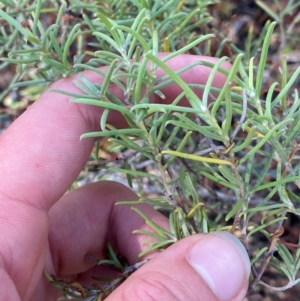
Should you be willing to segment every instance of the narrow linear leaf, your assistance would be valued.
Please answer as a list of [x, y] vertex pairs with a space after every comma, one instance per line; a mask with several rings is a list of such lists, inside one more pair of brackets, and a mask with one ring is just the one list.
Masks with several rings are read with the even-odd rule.
[[131, 116], [129, 115], [131, 115], [129, 110], [123, 106], [112, 103], [111, 102], [98, 100], [80, 97], [76, 98], [74, 98], [70, 99], [70, 102], [80, 103], [88, 105], [92, 105], [110, 109], [118, 111], [125, 115]]
[[292, 119], [286, 119], [281, 122], [277, 124], [271, 129], [270, 129], [256, 146], [252, 148], [252, 150], [247, 153], [242, 159], [241, 157], [240, 163], [242, 163], [248, 159], [251, 156], [265, 144], [275, 132], [277, 130], [283, 127], [287, 124], [294, 120]]
[[249, 237], [255, 233], [261, 231], [269, 226], [281, 221], [285, 220], [286, 219], [288, 218], [284, 217], [278, 217], [280, 218], [273, 219], [267, 223], [264, 224], [257, 227], [256, 227], [248, 233], [248, 237]]
[[74, 26], [69, 34], [66, 42], [63, 48], [62, 62], [65, 67], [70, 67], [71, 65], [68, 61], [68, 56], [70, 52], [69, 50], [70, 50], [71, 45], [75, 39], [78, 34], [78, 31], [81, 25], [80, 23]]
[[284, 184], [295, 181], [300, 180], [300, 176], [290, 176], [292, 177], [287, 177], [277, 181], [264, 184], [254, 188], [249, 192], [251, 193], [262, 190], [276, 186]]
[[171, 238], [173, 237], [172, 233], [171, 233], [165, 229], [154, 222], [145, 214], [142, 211], [135, 207], [132, 207], [131, 209], [138, 213], [152, 229], [160, 235], [167, 238]]
[[[187, 132], [182, 140], [176, 150], [176, 152], [180, 152], [183, 149], [192, 133], [192, 131], [188, 131], [190, 132]], [[163, 167], [164, 170], [166, 170], [172, 163], [175, 159], [176, 157], [171, 156], [170, 159], [169, 157], [166, 163]]]
[[223, 88], [219, 94], [215, 102], [211, 111], [211, 115], [214, 117], [215, 116], [217, 111], [219, 108], [221, 103], [225, 96], [226, 90], [229, 89], [230, 85], [234, 80], [236, 76], [235, 76], [239, 69], [239, 66], [241, 62], [243, 56], [242, 54], [238, 54], [236, 57], [232, 67], [226, 79], [226, 81], [223, 86]]
[[235, 215], [242, 207], [244, 203], [244, 200], [243, 199], [239, 199], [234, 206], [226, 216], [225, 219], [225, 221], [227, 221]]
[[112, 30], [114, 30], [118, 29], [129, 33], [133, 36], [140, 42], [142, 46], [145, 51], [146, 52], [150, 50], [150, 48], [148, 44], [144, 38], [137, 32], [128, 27], [120, 25], [117, 25], [113, 26]]
[[160, 180], [160, 177], [153, 174], [148, 173], [134, 170], [127, 169], [123, 169], [111, 166], [107, 166], [103, 168], [107, 168], [105, 169], [110, 170], [116, 172], [124, 173], [124, 174], [133, 176], [138, 177], [145, 177], [149, 178], [149, 177], [154, 179], [158, 181]]
[[94, 132], [86, 133], [82, 135], [81, 136], [81, 140], [82, 138], [101, 137], [106, 137], [124, 135], [133, 135], [133, 136], [142, 134], [143, 132], [144, 134], [143, 130], [139, 129], [117, 129], [115, 130]]
[[28, 33], [22, 26], [19, 22], [12, 17], [1, 9], [0, 10], [0, 17], [1, 17], [7, 21], [10, 24], [14, 27], [24, 36], [26, 42], [29, 34]]
[[259, 61], [256, 84], [255, 91], [255, 97], [258, 101], [260, 95], [262, 84], [265, 66], [266, 66], [266, 63], [268, 52], [270, 41], [273, 31], [276, 25], [276, 22], [272, 22], [269, 26], [264, 41], [261, 54]]
[[188, 154], [170, 150], [166, 150], [162, 151], [162, 154], [167, 154], [183, 158], [196, 161], [211, 163], [218, 164], [222, 164], [229, 165], [233, 166], [232, 162], [220, 159], [214, 158], [205, 157], [196, 155]]

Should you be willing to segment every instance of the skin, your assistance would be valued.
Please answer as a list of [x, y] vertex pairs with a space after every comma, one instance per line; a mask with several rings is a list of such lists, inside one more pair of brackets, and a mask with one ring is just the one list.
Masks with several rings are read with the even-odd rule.
[[[93, 261], [85, 259], [85, 254], [104, 259], [107, 243], [112, 242], [115, 248], [132, 264], [137, 262], [137, 255], [146, 247], [142, 244], [147, 238], [140, 235], [132, 235], [134, 229], [148, 229], [143, 220], [128, 206], [113, 206], [116, 201], [128, 199], [132, 200], [138, 198], [130, 189], [118, 183], [110, 182], [102, 182], [94, 183], [65, 194], [68, 188], [76, 178], [88, 159], [94, 143], [93, 139], [78, 139], [83, 133], [99, 130], [99, 120], [103, 109], [69, 102], [70, 97], [47, 90], [27, 111], [16, 120], [0, 138], [0, 168], [2, 176], [0, 183], [0, 299], [10, 301], [25, 300], [55, 300], [60, 294], [43, 278], [43, 270], [66, 279], [88, 282], [90, 276], [101, 272]], [[191, 267], [182, 256], [198, 237], [190, 237], [175, 244], [141, 268], [110, 296], [107, 300], [219, 300], [203, 280]], [[182, 75], [184, 82], [205, 84], [210, 71], [208, 67], [198, 66]], [[174, 70], [179, 69], [196, 60], [217, 61], [215, 58], [180, 55], [167, 63]], [[168, 220], [149, 206], [145, 204], [136, 206], [162, 227], [168, 228]], [[163, 90], [165, 101], [154, 96], [150, 101], [169, 103], [181, 92], [181, 88], [173, 84]], [[68, 91], [79, 92], [72, 82], [78, 75], [55, 82], [51, 87]], [[108, 122], [117, 127], [126, 127], [126, 122], [114, 111], [109, 115]], [[87, 71], [83, 74], [93, 82], [100, 82], [104, 80], [97, 74]], [[214, 80], [213, 86], [220, 87], [225, 83], [225, 75], [217, 74]], [[243, 300], [247, 286], [246, 278], [243, 287], [233, 300]], [[111, 91], [117, 95], [122, 96], [116, 87], [110, 87]], [[230, 63], [223, 63], [223, 68], [230, 69]], [[158, 78], [164, 74], [162, 70], [157, 71]], [[196, 91], [200, 98], [202, 92]], [[170, 266], [167, 272], [164, 266]]]

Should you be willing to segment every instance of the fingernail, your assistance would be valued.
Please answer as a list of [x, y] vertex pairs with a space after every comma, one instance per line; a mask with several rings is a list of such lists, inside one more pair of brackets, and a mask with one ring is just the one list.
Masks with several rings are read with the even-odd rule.
[[249, 258], [245, 249], [241, 242], [234, 236], [227, 232], [214, 232], [204, 236], [194, 245], [190, 249], [187, 253], [187, 259], [190, 264], [209, 286], [214, 293], [220, 300], [225, 301], [230, 300], [237, 295], [248, 280], [250, 273], [250, 263]]

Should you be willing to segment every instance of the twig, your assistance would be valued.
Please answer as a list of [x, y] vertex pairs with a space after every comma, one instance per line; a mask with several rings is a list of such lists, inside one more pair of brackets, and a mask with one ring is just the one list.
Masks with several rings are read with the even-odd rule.
[[284, 221], [280, 221], [277, 229], [274, 234], [270, 237], [271, 241], [271, 243], [269, 247], [269, 249], [263, 260], [262, 266], [261, 266], [260, 270], [255, 277], [255, 278], [249, 288], [248, 292], [252, 291], [257, 284], [261, 283], [261, 278], [273, 255], [276, 250], [277, 250], [276, 245], [280, 237], [284, 232], [284, 228], [282, 226], [282, 222]]
[[[166, 169], [171, 179], [175, 184], [175, 188], [177, 192], [179, 198], [179, 202], [176, 202], [183, 211], [186, 216], [187, 214], [187, 212], [184, 205], [188, 202], [187, 201], [180, 187], [179, 186], [178, 181], [174, 179], [174, 175], [169, 165]], [[199, 230], [198, 230], [194, 220], [192, 217], [190, 220], [190, 223], [195, 233], [199, 233]], [[166, 163], [164, 157], [162, 157], [162, 164], [164, 165]]]

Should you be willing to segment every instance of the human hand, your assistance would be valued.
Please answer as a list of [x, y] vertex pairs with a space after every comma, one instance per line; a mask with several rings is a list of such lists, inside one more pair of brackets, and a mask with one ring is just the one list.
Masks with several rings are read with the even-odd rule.
[[[112, 182], [99, 182], [65, 193], [86, 163], [94, 143], [91, 139], [78, 140], [80, 136], [86, 132], [99, 130], [99, 118], [103, 109], [73, 103], [69, 103], [69, 97], [48, 90], [22, 115], [18, 118], [0, 138], [0, 168], [2, 176], [0, 183], [0, 227], [1, 231], [0, 248], [0, 299], [8, 301], [56, 300], [60, 293], [43, 278], [43, 270], [63, 278], [81, 282], [89, 281], [90, 277], [104, 271], [92, 261], [85, 258], [87, 254], [97, 258], [104, 258], [107, 243], [112, 242], [114, 247], [133, 265], [137, 260], [137, 256], [145, 247], [143, 242], [149, 238], [131, 233], [136, 229], [145, 229], [149, 230], [143, 219], [127, 206], [114, 206], [115, 201], [138, 198], [131, 190], [120, 184]], [[222, 300], [242, 301], [247, 291], [250, 265], [246, 252], [240, 242], [229, 233], [219, 232], [192, 236], [176, 243], [141, 267], [107, 298], [107, 300]], [[209, 75], [210, 69], [203, 66], [198, 66], [181, 75], [187, 83], [205, 84]], [[177, 70], [196, 60], [202, 59], [212, 62], [217, 62], [214, 58], [181, 55], [167, 62], [170, 68]], [[168, 220], [146, 204], [136, 206], [155, 222], [163, 227], [168, 228]], [[79, 89], [72, 84], [75, 76], [55, 82], [51, 87], [79, 93]], [[173, 84], [162, 91], [166, 97], [164, 102], [169, 103], [182, 91], [177, 85]], [[119, 128], [127, 125], [117, 113], [111, 112], [107, 122]], [[87, 71], [83, 74], [93, 82], [101, 82], [101, 77], [93, 72]], [[225, 76], [217, 73], [213, 85], [220, 88], [225, 83]], [[112, 87], [112, 92], [122, 97], [116, 87]], [[229, 69], [230, 65], [226, 62], [223, 67]], [[163, 71], [159, 70], [157, 75], [162, 77]], [[154, 96], [152, 101], [162, 101]], [[201, 97], [201, 91], [195, 92]]]

